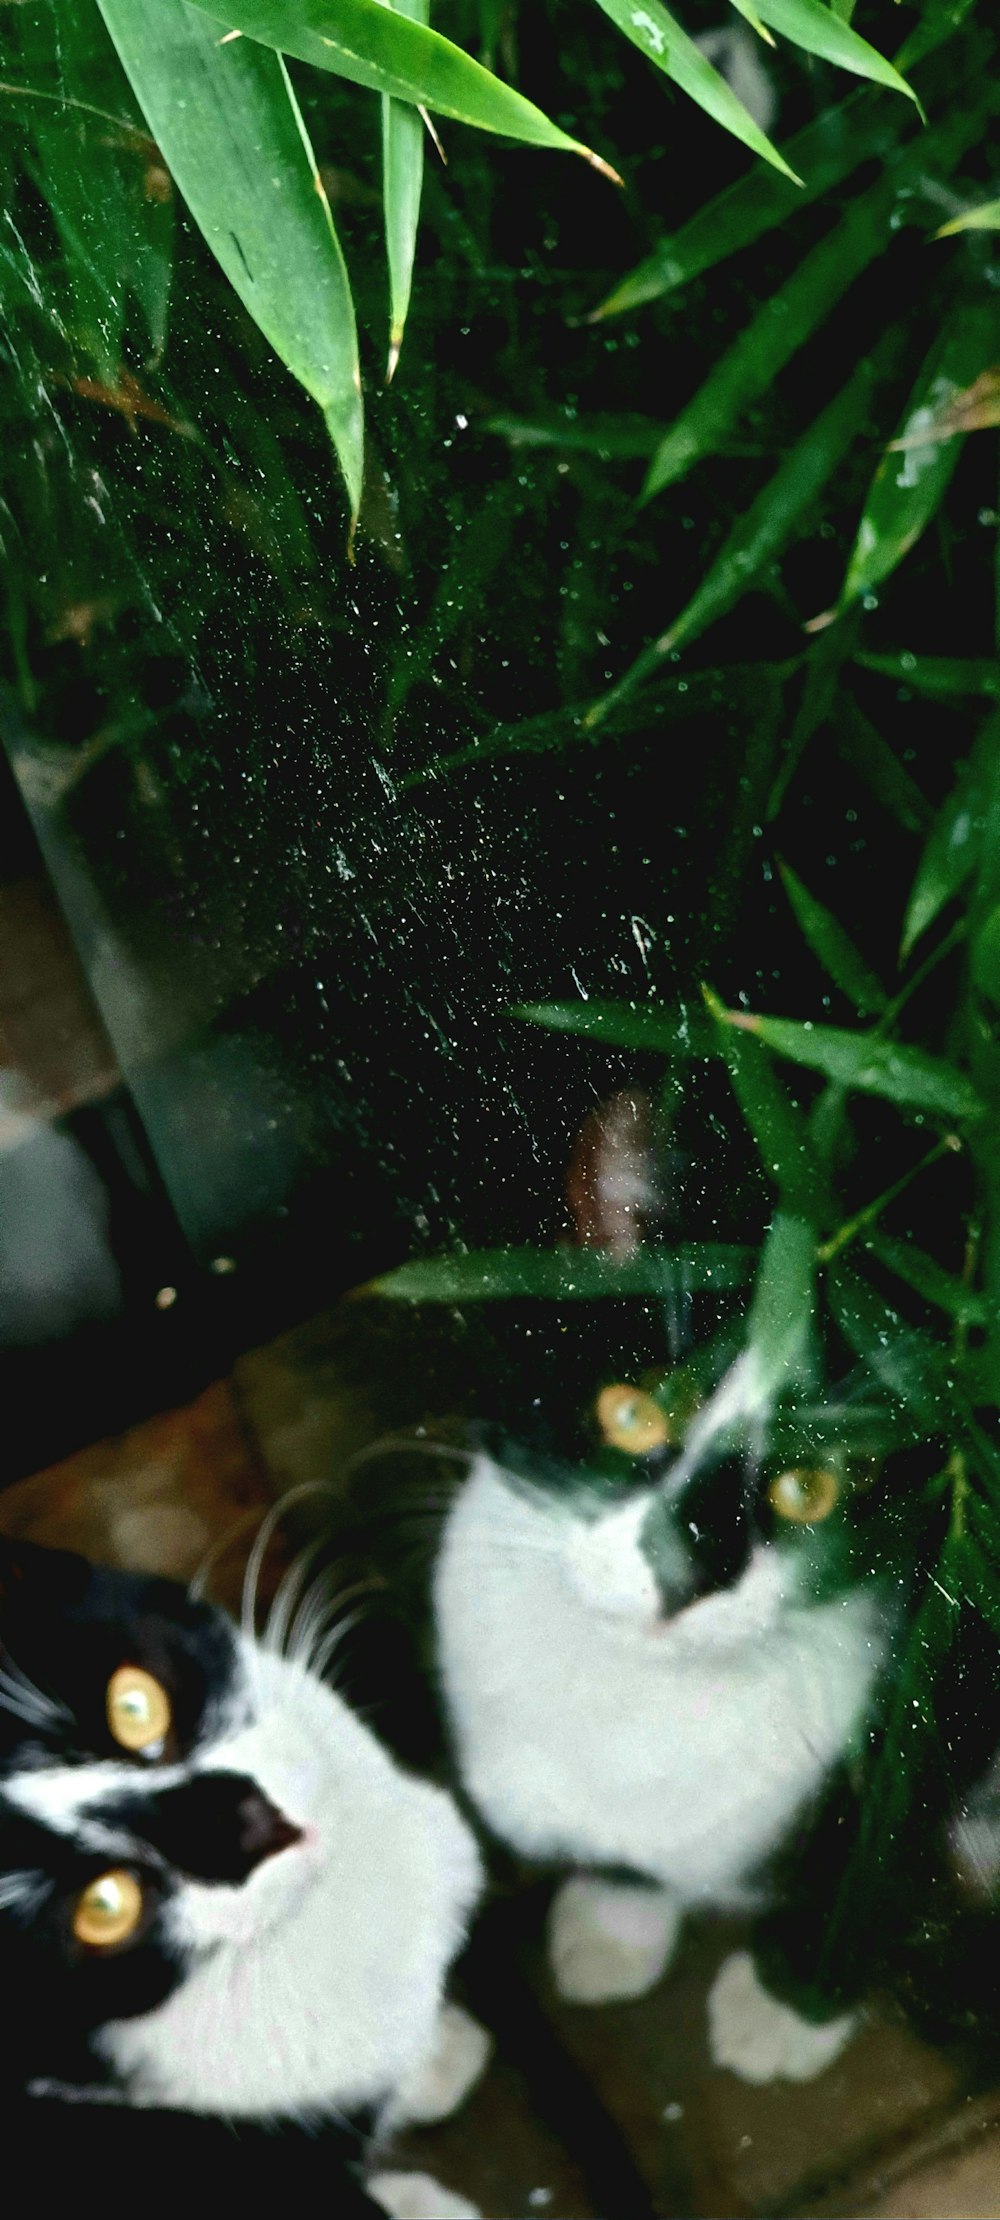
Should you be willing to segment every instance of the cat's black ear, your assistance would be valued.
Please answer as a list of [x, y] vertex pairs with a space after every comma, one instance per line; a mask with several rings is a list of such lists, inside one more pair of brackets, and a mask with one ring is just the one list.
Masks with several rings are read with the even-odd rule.
[[19, 1553], [12, 1542], [0, 1533], [0, 1604], [1, 1606], [13, 1589], [20, 1585], [23, 1579], [23, 1566]]
[[43, 1581], [47, 1590], [58, 1593], [65, 1601], [72, 1600], [89, 1578], [86, 1561], [75, 1553], [12, 1539], [0, 1533], [0, 1612], [6, 1606], [15, 1607]]
[[621, 1091], [588, 1115], [578, 1136], [567, 1172], [566, 1196], [579, 1245], [606, 1249], [618, 1261], [634, 1255], [642, 1243], [646, 1222], [663, 1214], [664, 1202], [657, 1183], [652, 1114], [649, 1098], [641, 1092]]

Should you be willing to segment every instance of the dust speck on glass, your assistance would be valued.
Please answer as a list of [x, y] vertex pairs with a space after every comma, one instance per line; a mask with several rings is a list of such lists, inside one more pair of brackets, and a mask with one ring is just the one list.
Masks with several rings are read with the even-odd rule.
[[[533, 1342], [511, 1400], [549, 1394], [570, 1342], [596, 1355], [574, 1416], [602, 1505], [638, 1469], [668, 1473], [722, 1440], [754, 1473], [755, 1500], [834, 1592], [846, 1530], [906, 1592], [909, 1621], [869, 1781], [865, 1875], [915, 1807], [939, 1720], [939, 1687], [968, 1631], [1000, 1640], [1000, 817], [996, 442], [1000, 348], [995, 157], [1000, 32], [986, 0], [787, 0], [505, 5], [488, 0], [345, 7], [234, 0], [224, 21], [185, 0], [24, 0], [0, 10], [3, 805], [0, 814], [0, 1362], [9, 1479], [196, 1391], [245, 1350], [373, 1280], [390, 1305], [456, 1307]], [[620, 1131], [605, 1192], [581, 1137], [612, 1115], [649, 1120], [643, 1163]], [[129, 1733], [146, 1734], [150, 1697], [136, 1685], [121, 1700]]]

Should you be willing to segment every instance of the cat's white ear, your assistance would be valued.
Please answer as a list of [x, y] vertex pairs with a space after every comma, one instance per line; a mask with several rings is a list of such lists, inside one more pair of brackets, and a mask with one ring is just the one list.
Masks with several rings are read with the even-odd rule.
[[566, 1194], [578, 1245], [604, 1249], [619, 1262], [627, 1259], [641, 1247], [645, 1222], [664, 1213], [664, 1201], [657, 1184], [650, 1099], [641, 1092], [621, 1091], [588, 1115], [578, 1136], [567, 1172]]

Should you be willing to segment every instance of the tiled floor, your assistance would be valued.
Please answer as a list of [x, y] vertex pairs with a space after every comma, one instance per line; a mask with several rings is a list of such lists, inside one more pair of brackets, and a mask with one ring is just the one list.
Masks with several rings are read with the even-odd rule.
[[[708, 1928], [689, 1936], [667, 1983], [642, 2003], [598, 2009], [560, 2007], [550, 1992], [539, 1947], [533, 1897], [497, 1915], [509, 1922], [502, 1951], [504, 2051], [457, 2120], [409, 2139], [415, 2160], [475, 2198], [495, 2220], [638, 2220], [641, 2213], [732, 2220], [1000, 2220], [1000, 2095], [972, 2100], [960, 2090], [955, 2064], [924, 2048], [888, 2013], [874, 2012], [841, 2060], [809, 2086], [753, 2089], [709, 2068], [704, 2037], [706, 1989], [732, 1931]], [[384, 1314], [359, 1329], [356, 1306], [345, 1338], [344, 1310], [241, 1360], [233, 1381], [212, 1388], [187, 1410], [167, 1414], [14, 1486], [0, 1497], [0, 1525], [10, 1533], [82, 1549], [106, 1560], [189, 1576], [213, 1549], [212, 1592], [231, 1606], [238, 1600], [248, 1533], [285, 1488], [330, 1473], [376, 1433], [426, 1415], [442, 1353], [421, 1357], [412, 1320], [397, 1328]], [[378, 1362], [355, 1365], [348, 1355], [359, 1330], [372, 1336]], [[392, 1380], [392, 1392], [374, 1409], [371, 1382], [378, 1373]]]

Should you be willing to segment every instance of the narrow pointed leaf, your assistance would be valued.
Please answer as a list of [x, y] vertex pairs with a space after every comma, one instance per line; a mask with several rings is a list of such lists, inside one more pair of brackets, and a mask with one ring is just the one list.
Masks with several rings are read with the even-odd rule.
[[906, 40], [897, 57], [900, 68], [910, 68], [943, 45], [960, 28], [977, 4], [977, 0], [924, 0], [921, 18]]
[[487, 492], [478, 509], [466, 517], [461, 529], [454, 535], [451, 555], [439, 575], [436, 591], [421, 626], [408, 634], [405, 655], [393, 671], [388, 690], [388, 709], [397, 714], [413, 686], [423, 679], [440, 651], [481, 596], [506, 555], [514, 525], [514, 497], [510, 481], [503, 479]]
[[970, 970], [972, 979], [977, 989], [991, 1001], [995, 1008], [1000, 1005], [1000, 905], [995, 905], [982, 920], [973, 940], [970, 955]]
[[716, 1024], [721, 1052], [725, 1057], [736, 1098], [769, 1179], [778, 1187], [784, 1209], [794, 1217], [807, 1219], [815, 1226], [830, 1213], [825, 1180], [815, 1156], [806, 1119], [789, 1098], [763, 1043], [728, 1026], [725, 1008], [710, 990], [702, 989], [706, 1005]]
[[940, 699], [967, 696], [982, 696], [1000, 699], [1000, 660], [930, 656], [909, 651], [894, 654], [858, 653], [854, 659], [859, 666], [897, 680], [917, 693]]
[[878, 1035], [729, 1011], [728, 1023], [747, 1031], [779, 1055], [818, 1072], [844, 1086], [890, 1100], [902, 1106], [925, 1110], [947, 1118], [974, 1118], [983, 1114], [983, 1103], [965, 1075], [941, 1059]]
[[671, 1056], [705, 1057], [720, 1053], [715, 1030], [701, 1011], [684, 1008], [676, 1012], [654, 1005], [631, 1005], [590, 1000], [582, 1002], [532, 1004], [517, 1006], [511, 1014], [525, 1021], [551, 1030], [573, 1034], [634, 1050], [658, 1051]]
[[894, 193], [884, 179], [855, 203], [837, 225], [804, 259], [790, 279], [762, 305], [750, 324], [716, 364], [697, 393], [666, 434], [652, 462], [640, 497], [645, 501], [683, 477], [704, 455], [716, 451], [748, 408], [765, 393], [786, 364], [830, 314], [846, 290], [889, 241], [888, 220]]
[[81, 5], [20, 12], [20, 56], [31, 82], [18, 89], [35, 94], [24, 106], [41, 172], [40, 183], [60, 239], [73, 303], [72, 332], [89, 354], [100, 379], [113, 386], [119, 375], [129, 293], [141, 307], [153, 353], [163, 352], [172, 256], [173, 211], [170, 198], [150, 194], [149, 147], [140, 131], [125, 120], [132, 103], [119, 64], [96, 11]]
[[842, 690], [838, 706], [837, 737], [840, 752], [864, 781], [883, 808], [910, 833], [926, 835], [933, 813], [921, 789], [884, 738], [848, 692]]
[[835, 916], [811, 894], [790, 867], [781, 863], [779, 867], [784, 886], [803, 936], [813, 953], [840, 991], [865, 1015], [877, 1016], [886, 1007], [887, 997], [879, 981]]
[[752, 1370], [754, 1402], [762, 1409], [803, 1380], [806, 1365], [815, 1299], [816, 1247], [815, 1230], [808, 1220], [780, 1209], [775, 1215], [763, 1246], [748, 1322], [747, 1353]]
[[534, 105], [443, 36], [376, 0], [215, 0], [207, 19], [214, 21], [216, 38], [235, 28], [249, 38], [357, 84], [515, 140], [579, 153], [602, 169], [608, 169], [590, 150], [560, 130]]
[[961, 441], [946, 434], [936, 441], [920, 439], [950, 401], [961, 393], [993, 359], [1000, 336], [1000, 309], [995, 298], [984, 293], [972, 300], [960, 295], [918, 376], [894, 441], [882, 458], [869, 491], [841, 593], [841, 608], [870, 592], [885, 581], [919, 539], [939, 507], [959, 457]]
[[597, 4], [629, 41], [725, 129], [796, 183], [795, 174], [725, 81], [663, 5], [661, 0], [643, 0], [640, 6], [633, 0], [597, 0]]
[[512, 448], [532, 450], [555, 449], [591, 455], [602, 461], [649, 457], [662, 437], [660, 422], [636, 415], [604, 416], [596, 415], [577, 418], [527, 418], [510, 415], [497, 415], [486, 420], [484, 429], [508, 441]]
[[866, 359], [798, 441], [735, 524], [724, 545], [688, 604], [660, 638], [638, 659], [620, 683], [605, 699], [608, 706], [650, 673], [659, 660], [694, 639], [734, 606], [793, 536], [797, 523], [812, 506], [853, 440], [870, 407], [872, 392], [886, 353], [883, 348], [881, 365], [875, 355]]
[[938, 1343], [914, 1330], [853, 1268], [837, 1263], [828, 1273], [826, 1283], [832, 1313], [847, 1343], [898, 1403], [913, 1412], [922, 1429], [946, 1431], [952, 1414], [952, 1403], [944, 1355]]
[[969, 230], [989, 230], [1000, 229], [1000, 198], [979, 205], [945, 223], [934, 235], [937, 240]]
[[961, 1324], [981, 1326], [988, 1322], [988, 1308], [986, 1298], [954, 1274], [947, 1272], [931, 1257], [910, 1242], [879, 1233], [868, 1240], [866, 1246], [877, 1260], [933, 1305]]
[[[821, 327], [855, 279], [888, 247], [895, 236], [892, 215], [905, 206], [905, 189], [928, 169], [943, 177], [955, 164], [982, 127], [979, 112], [969, 107], [953, 114], [865, 192], [803, 260], [782, 287], [766, 301], [739, 337], [717, 362], [695, 396], [667, 432], [652, 462], [642, 493], [644, 501], [685, 475], [700, 458], [717, 450], [749, 407], [762, 395], [801, 346]], [[976, 348], [976, 368], [982, 367], [984, 357]]]
[[[389, 375], [393, 373], [402, 343], [409, 308], [423, 178], [425, 123], [412, 104], [385, 95], [381, 96], [383, 201], [390, 297]], [[426, 26], [430, 0], [391, 0], [394, 6], [413, 20]]]
[[789, 215], [837, 186], [866, 160], [885, 157], [898, 138], [900, 111], [859, 89], [792, 138], [786, 150], [790, 164], [803, 180], [801, 188], [770, 170], [754, 169], [698, 209], [681, 229], [663, 239], [648, 257], [615, 287], [594, 313], [592, 321], [625, 312], [679, 288], [786, 221]]
[[354, 314], [346, 269], [304, 125], [281, 58], [242, 39], [220, 45], [212, 19], [183, 0], [99, 0], [102, 15], [153, 135], [206, 241], [243, 302], [279, 356], [323, 412], [347, 485], [353, 518], [360, 502], [363, 450], [363, 422]]
[[765, 24], [800, 47], [846, 70], [916, 99], [913, 90], [889, 61], [882, 56], [820, 0], [754, 0], [759, 14]]
[[975, 867], [981, 851], [986, 811], [986, 797], [981, 767], [975, 759], [966, 766], [934, 822], [919, 863], [907, 907], [901, 940], [901, 956], [904, 960], [945, 907], [956, 896]]
[[618, 1263], [603, 1251], [569, 1247], [550, 1251], [517, 1248], [476, 1251], [438, 1259], [412, 1260], [372, 1283], [374, 1292], [407, 1301], [462, 1302], [527, 1297], [558, 1301], [644, 1295], [668, 1297], [703, 1289], [720, 1290], [744, 1285], [750, 1276], [754, 1251], [736, 1245], [698, 1243], [672, 1249], [649, 1246], [633, 1259]]

